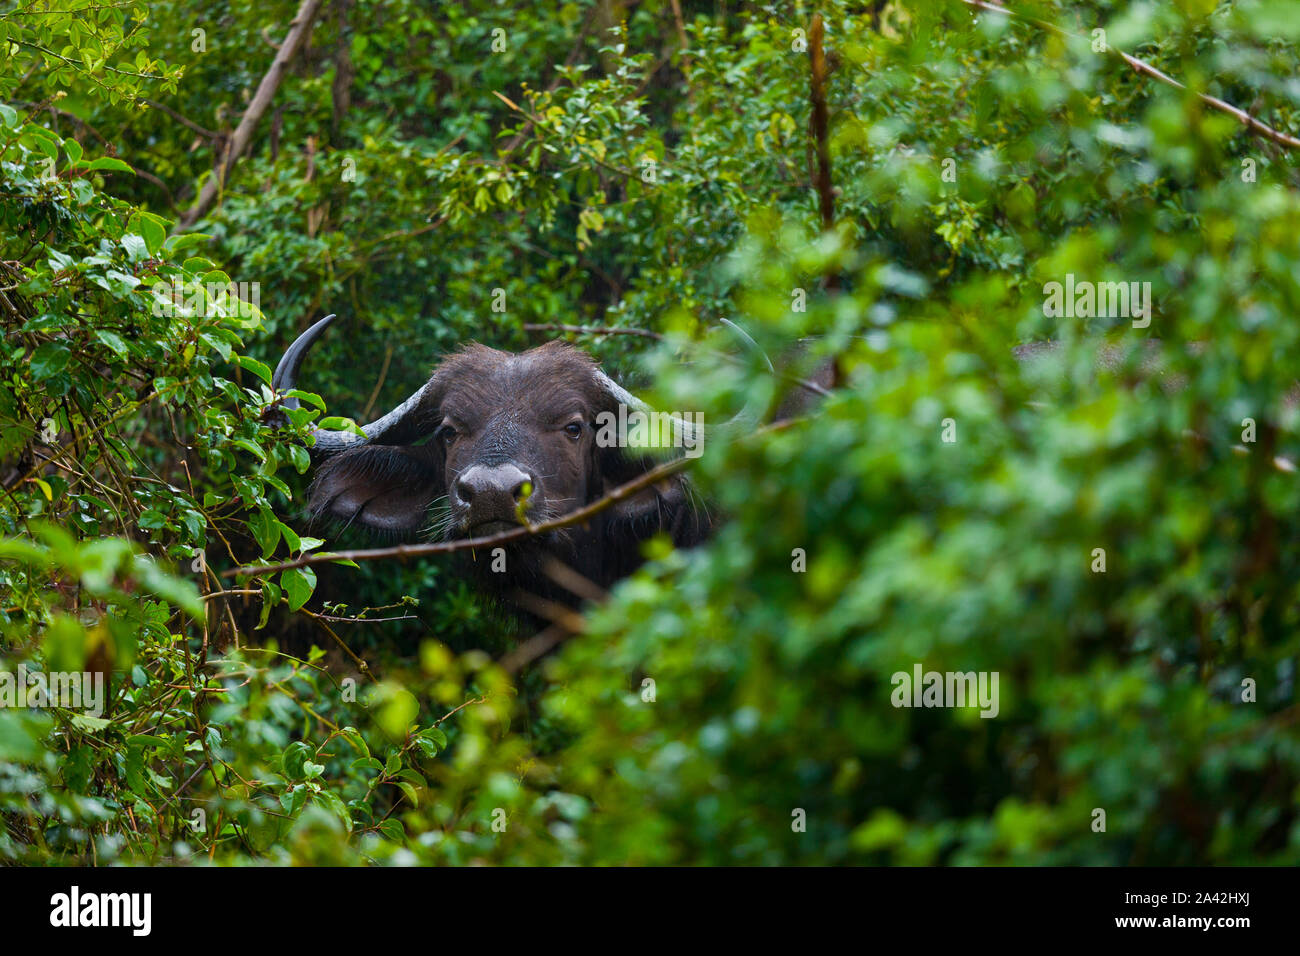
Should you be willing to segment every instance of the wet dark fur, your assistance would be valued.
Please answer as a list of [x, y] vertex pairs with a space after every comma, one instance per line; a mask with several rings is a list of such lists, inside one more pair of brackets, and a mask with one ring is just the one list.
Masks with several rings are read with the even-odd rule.
[[[314, 514], [350, 527], [363, 527], [393, 541], [426, 537], [464, 538], [466, 531], [450, 522], [445, 504], [451, 484], [472, 465], [522, 462], [540, 476], [532, 522], [562, 515], [597, 500], [609, 490], [638, 476], [657, 463], [649, 458], [625, 455], [619, 448], [597, 448], [591, 435], [584, 435], [584, 445], [573, 447], [557, 436], [551, 423], [579, 415], [590, 424], [601, 411], [617, 411], [617, 402], [596, 379], [594, 362], [582, 351], [554, 341], [518, 355], [472, 344], [447, 357], [433, 372], [430, 387], [410, 418], [409, 440], [425, 441], [447, 420], [455, 420], [465, 432], [450, 449], [435, 440], [424, 444], [365, 446], [347, 450], [318, 462], [309, 500]], [[584, 525], [569, 527], [507, 546], [505, 573], [492, 572], [490, 551], [466, 556], [462, 564], [483, 589], [509, 600], [518, 590], [573, 606], [579, 599], [543, 572], [549, 559], [557, 559], [604, 589], [642, 564], [642, 542], [659, 533], [667, 533], [678, 547], [696, 544], [710, 533], [710, 520], [684, 477], [674, 476], [628, 501], [607, 509]]]

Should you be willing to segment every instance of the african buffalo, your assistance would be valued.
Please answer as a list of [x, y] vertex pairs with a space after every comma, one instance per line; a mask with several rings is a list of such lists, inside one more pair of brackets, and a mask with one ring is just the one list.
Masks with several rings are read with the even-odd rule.
[[[601, 371], [586, 353], [559, 341], [516, 354], [472, 343], [443, 359], [427, 382], [397, 408], [361, 429], [366, 435], [316, 429], [309, 506], [315, 516], [397, 537], [436, 536], [449, 539], [486, 536], [519, 525], [521, 514], [534, 524], [578, 509], [658, 464], [655, 458], [597, 439], [597, 421], [646, 406]], [[555, 560], [602, 588], [635, 569], [642, 561], [642, 542], [663, 532], [679, 547], [699, 543], [710, 531], [710, 520], [685, 477], [675, 474], [579, 524], [521, 540], [507, 546], [504, 562], [479, 554], [470, 566], [483, 585], [501, 597], [524, 593], [571, 605], [577, 603], [569, 589], [556, 585]], [[272, 386], [282, 392], [295, 388], [304, 355], [334, 319], [332, 314], [313, 325], [291, 345], [276, 368]], [[289, 396], [282, 404], [296, 409], [297, 400]]]

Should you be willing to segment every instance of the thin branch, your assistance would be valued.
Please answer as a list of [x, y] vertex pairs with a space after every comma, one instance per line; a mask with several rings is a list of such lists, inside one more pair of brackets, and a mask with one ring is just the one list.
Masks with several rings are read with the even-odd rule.
[[141, 99], [143, 103], [154, 109], [159, 110], [199, 135], [210, 140], [216, 140], [220, 134], [205, 128], [187, 118], [169, 106], [150, 99]]
[[559, 626], [552, 625], [530, 638], [500, 659], [499, 666], [510, 675], [516, 673], [528, 664], [547, 653], [560, 643], [575, 633]]
[[231, 589], [211, 592], [201, 595], [201, 600], [205, 602], [215, 598], [233, 595], [261, 595], [263, 592], [259, 589]]
[[[810, 60], [811, 129], [814, 137], [817, 161], [815, 185], [818, 196], [823, 231], [831, 231], [834, 226], [834, 197], [832, 184], [829, 139], [829, 113], [825, 88], [828, 71], [823, 47], [824, 27], [821, 15], [817, 13], [812, 19], [808, 36], [808, 49]], [[828, 288], [834, 280], [833, 275], [827, 278]]]
[[[81, 61], [71, 59], [41, 45], [15, 37], [11, 36], [8, 42], [37, 51], [49, 57], [60, 60], [90, 80], [103, 87], [102, 82], [98, 81], [90, 70], [86, 69]], [[117, 75], [134, 77], [147, 80], [155, 80], [163, 78], [155, 74], [148, 74], [130, 70], [126, 70], [101, 64], [99, 68]]]
[[303, 613], [317, 622], [335, 641], [352, 660], [361, 672], [368, 676], [373, 676], [371, 669], [365, 660], [353, 651], [348, 645], [329, 625], [323, 616], [304, 607], [299, 609]]
[[394, 347], [389, 345], [376, 383], [362, 414], [362, 420], [369, 420], [374, 407], [389, 370], [394, 352]]
[[[1203, 103], [1235, 118], [1253, 132], [1287, 148], [1300, 148], [1300, 139], [1281, 132], [1267, 125], [1240, 108], [1234, 106], [1219, 98], [1200, 93], [1194, 93]], [[1021, 19], [1064, 37], [1078, 39], [1084, 38], [1047, 21], [983, 0], [961, 0], [965, 5], [977, 9]], [[1178, 90], [1187, 90], [1186, 86], [1155, 67], [1114, 47], [1107, 45], [1106, 51], [1116, 55], [1137, 72], [1149, 76]]]
[[31, 108], [32, 115], [42, 111], [48, 111], [53, 115], [65, 118], [79, 125], [106, 146], [115, 151], [116, 147], [107, 138], [88, 122], [75, 114], [53, 106], [49, 100], [39, 103], [16, 100], [10, 100], [10, 104]]
[[659, 333], [641, 329], [599, 326], [581, 326], [557, 324], [536, 324], [528, 323], [523, 326], [524, 331], [549, 332], [559, 332], [589, 335], [629, 335], [647, 338], [657, 341], [663, 341], [665, 337]]
[[409, 620], [419, 620], [418, 615], [407, 615], [377, 618], [332, 616], [323, 614], [318, 616], [319, 620], [335, 623], [382, 623]]
[[[594, 18], [588, 17], [585, 21], [576, 38], [575, 43], [564, 62], [565, 67], [572, 66], [576, 61], [585, 43], [588, 34], [595, 22]], [[528, 121], [514, 136], [506, 146], [501, 156], [502, 161], [509, 157], [525, 140], [536, 124], [534, 118], [529, 117]], [[562, 74], [556, 73], [544, 92], [548, 94], [554, 92], [559, 86], [562, 81]]]
[[[824, 49], [824, 21], [819, 12], [813, 16], [808, 32], [808, 48], [810, 64], [810, 126], [817, 163], [814, 184], [818, 199], [822, 232], [827, 233], [834, 230], [835, 222], [829, 124], [829, 109], [826, 91], [826, 83], [829, 72]], [[823, 279], [824, 288], [829, 292], [837, 292], [842, 288], [839, 273], [833, 262], [828, 264]], [[841, 355], [834, 355], [831, 364], [831, 385], [837, 387], [845, 380]]]
[[444, 722], [466, 707], [472, 705], [486, 702], [488, 696], [484, 695], [466, 701], [442, 717], [433, 722], [432, 726], [437, 726]]
[[[579, 147], [578, 151], [588, 160], [598, 166], [630, 180], [636, 178], [635, 173], [598, 158], [592, 151]], [[509, 107], [529, 119], [533, 126], [541, 129], [545, 132], [548, 128], [545, 120], [537, 116], [530, 111], [518, 105], [498, 91], [492, 91], [495, 96]]]
[[287, 69], [302, 43], [319, 9], [321, 0], [303, 0], [294, 20], [269, 69], [262, 79], [254, 96], [230, 140], [224, 156], [220, 157], [212, 173], [205, 183], [196, 202], [186, 213], [176, 228], [177, 233], [185, 231], [210, 210], [224, 188], [231, 170], [248, 145], [260, 120], [271, 103]]
[[490, 536], [441, 542], [305, 555], [297, 559], [266, 566], [249, 566], [223, 571], [223, 576], [262, 576], [289, 569], [342, 561], [362, 562], [396, 558], [400, 559], [494, 547], [582, 523], [632, 495], [686, 468], [694, 459], [678, 458], [658, 465], [637, 478], [615, 488], [596, 501], [568, 514], [536, 524], [529, 524]]
[[448, 216], [442, 216], [437, 219], [422, 226], [408, 230], [394, 230], [358, 246], [359, 250], [367, 250], [386, 242], [391, 239], [403, 239], [412, 238], [434, 230], [438, 228], [448, 221]]

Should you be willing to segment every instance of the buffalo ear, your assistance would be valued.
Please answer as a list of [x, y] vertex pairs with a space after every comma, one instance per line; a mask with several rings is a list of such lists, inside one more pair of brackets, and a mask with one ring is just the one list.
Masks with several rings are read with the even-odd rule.
[[390, 533], [409, 534], [417, 532], [428, 525], [430, 505], [445, 493], [441, 455], [431, 446], [363, 446], [342, 452], [328, 459], [321, 465], [309, 491], [309, 504], [314, 515]]
[[[611, 506], [606, 514], [613, 520], [634, 525], [634, 533], [639, 539], [661, 531], [668, 533], [678, 546], [698, 543], [709, 532], [709, 519], [690, 482], [685, 476], [676, 473]], [[594, 450], [594, 473], [591, 486], [600, 496], [623, 484], [636, 479], [665, 460], [614, 446], [601, 447], [598, 442]], [[593, 404], [598, 412], [593, 426], [600, 435], [602, 415], [618, 415], [620, 406], [627, 405], [640, 410], [644, 408], [633, 396], [602, 373], [597, 371]]]
[[[668, 533], [678, 546], [694, 545], [709, 533], [709, 518], [688, 478], [680, 474], [673, 474], [614, 505], [607, 512], [615, 520], [635, 525], [638, 538], [662, 531]], [[606, 494], [614, 488], [639, 477], [663, 462], [647, 456], [628, 455], [618, 448], [598, 449], [597, 463], [600, 494]]]

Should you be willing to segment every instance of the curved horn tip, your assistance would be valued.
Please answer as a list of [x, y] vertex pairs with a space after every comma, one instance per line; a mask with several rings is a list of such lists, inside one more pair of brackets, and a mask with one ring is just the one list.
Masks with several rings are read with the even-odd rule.
[[278, 364], [272, 376], [272, 387], [278, 390], [288, 390], [294, 388], [302, 362], [307, 352], [338, 315], [331, 313], [315, 323], [300, 335], [289, 347]]
[[762, 349], [753, 337], [746, 331], [736, 323], [724, 317], [720, 317], [720, 322], [724, 324], [736, 333], [753, 349], [762, 357], [768, 367], [769, 371], [775, 372], [774, 366], [769, 356]]

